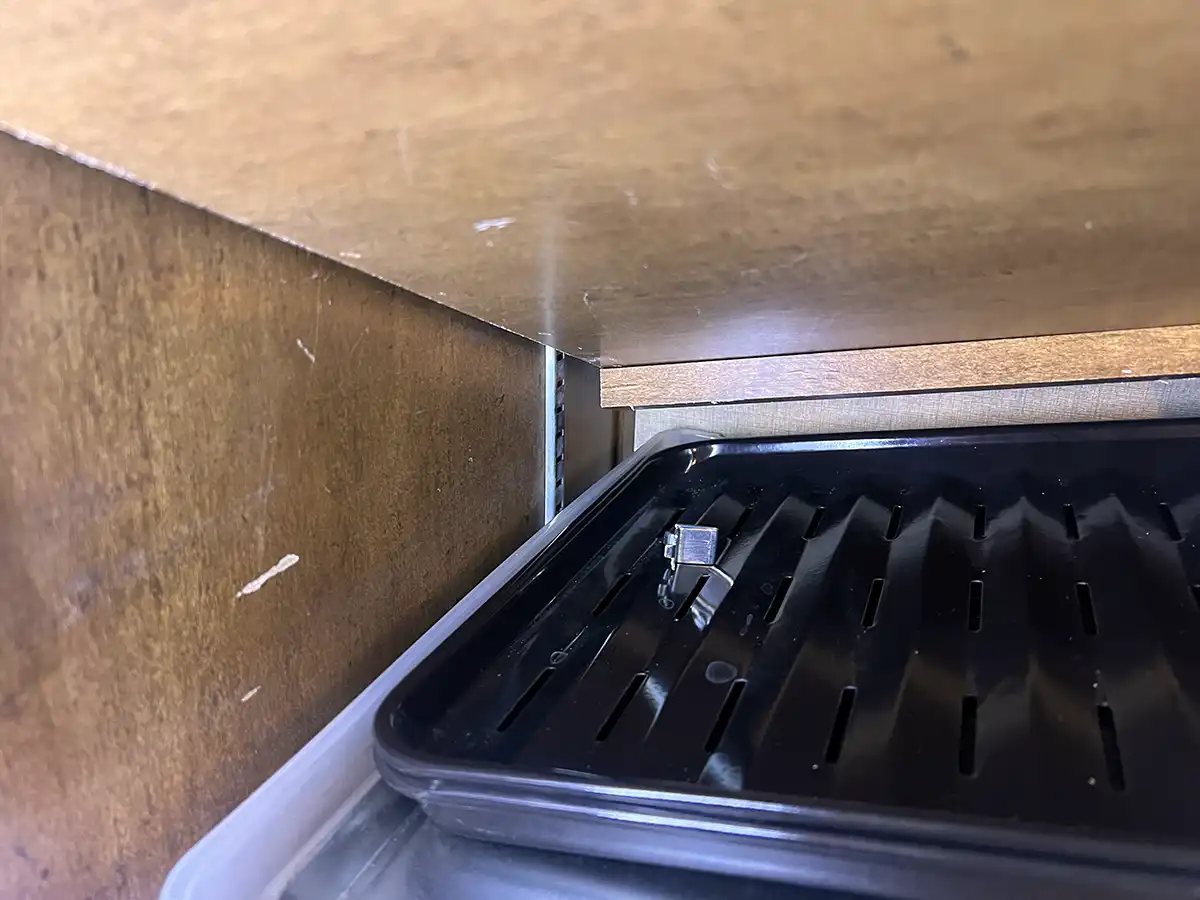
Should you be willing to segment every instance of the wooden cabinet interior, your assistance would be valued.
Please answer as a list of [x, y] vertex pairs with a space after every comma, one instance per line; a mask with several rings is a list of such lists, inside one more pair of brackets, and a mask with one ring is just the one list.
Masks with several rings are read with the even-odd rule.
[[1189, 375], [1200, 371], [1200, 326], [1167, 327], [803, 354], [601, 369], [601, 404], [610, 407], [672, 406], [780, 399], [800, 399], [881, 394], [904, 394], [977, 388], [1030, 386], [1098, 381], [1132, 381]]
[[542, 348], [238, 226], [0, 134], [0, 897], [152, 898], [175, 860], [335, 715], [440, 615], [542, 523]]
[[134, 0], [99, 7], [77, 0], [56, 0], [9, 9], [0, 38], [0, 122], [128, 176], [605, 367], [1190, 324], [1200, 319], [1195, 287], [1200, 277], [1200, 124], [1193, 95], [1200, 80], [1200, 6], [1190, 0], [845, 2], [527, 2], [486, 5], [460, 0], [351, 4], [320, 0], [285, 6], [228, 0], [186, 5]]

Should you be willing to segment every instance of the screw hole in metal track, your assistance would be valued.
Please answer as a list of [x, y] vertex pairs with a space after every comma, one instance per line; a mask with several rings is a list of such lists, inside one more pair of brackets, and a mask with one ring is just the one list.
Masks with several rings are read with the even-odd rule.
[[1076, 593], [1079, 606], [1082, 627], [1085, 634], [1089, 636], [1096, 636], [1099, 632], [1089, 583], [1079, 581], [1076, 585]]
[[1076, 514], [1071, 504], [1064, 504], [1063, 509], [1063, 515], [1067, 538], [1071, 540], [1080, 540], [1080, 534]]
[[727, 546], [735, 541], [738, 537], [747, 520], [748, 520], [754, 509], [754, 502], [745, 506], [745, 507], [732, 527], [727, 538]]
[[595, 740], [602, 743], [609, 735], [646, 680], [647, 672], [640, 672], [633, 677], [611, 712], [597, 733]]
[[745, 688], [746, 679], [737, 679], [732, 683], [727, 695], [705, 745], [705, 750], [710, 753], [714, 752], [718, 747], [732, 717], [738, 702]]
[[978, 697], [969, 694], [962, 701], [959, 747], [959, 773], [965, 776], [972, 776], [975, 772], [975, 758], [978, 704]]
[[631, 576], [631, 572], [625, 572], [617, 578], [617, 579], [593, 609], [591, 614], [594, 618], [600, 616], [608, 607], [628, 582]]
[[890, 541], [894, 541], [899, 535], [902, 529], [902, 524], [904, 507], [901, 505], [897, 505], [892, 508], [890, 517], [885, 536], [885, 540]]
[[1125, 780], [1118, 742], [1115, 721], [1111, 709], [1106, 702], [1097, 706], [1097, 718], [1102, 741], [1108, 778], [1111, 787], [1117, 791], [1123, 791], [1125, 787]]
[[547, 667], [539, 674], [496, 727], [496, 731], [501, 732], [507, 731], [524, 709], [528, 706], [549, 680], [554, 673], [554, 667]]
[[808, 526], [803, 536], [803, 540], [808, 541], [813, 540], [816, 536], [824, 514], [825, 510], [824, 506], [817, 506], [814, 510]]
[[968, 631], [977, 633], [981, 631], [983, 604], [983, 592], [984, 586], [982, 580], [972, 580], [969, 585], [968, 600]]
[[983, 505], [976, 505], [974, 513], [973, 539], [977, 541], [983, 541], [986, 537], [986, 507]]
[[777, 619], [787, 593], [792, 583], [793, 575], [784, 575], [781, 579], [779, 584], [773, 594], [771, 602], [763, 619], [767, 625], [774, 623]]
[[1159, 509], [1165, 530], [1170, 540], [1174, 542], [1181, 542], [1183, 537], [1176, 520], [1169, 506], [1165, 503], [1159, 503]]
[[701, 594], [709, 579], [709, 575], [702, 575], [697, 581], [677, 611], [675, 617], [675, 621], [682, 621], [687, 615], [696, 600]]
[[869, 630], [875, 625], [879, 608], [886, 584], [886, 578], [877, 578], [872, 581], [862, 619], [862, 627]]
[[841, 754], [846, 734], [853, 711], [856, 694], [856, 688], [852, 686], [847, 686], [842, 691], [827, 745], [825, 757], [826, 763], [833, 764], [837, 762]]

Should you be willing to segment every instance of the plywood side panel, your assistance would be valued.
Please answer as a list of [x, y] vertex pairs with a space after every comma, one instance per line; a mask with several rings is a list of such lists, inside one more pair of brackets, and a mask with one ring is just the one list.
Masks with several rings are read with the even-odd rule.
[[836, 434], [862, 432], [890, 433], [919, 430], [1012, 425], [1167, 418], [1200, 417], [1200, 378], [1150, 380], [1001, 389], [965, 392], [912, 394], [642, 409], [636, 410], [635, 442], [638, 447], [659, 432], [676, 428], [687, 428], [728, 437]]
[[0, 896], [61, 898], [152, 898], [171, 863], [331, 718], [433, 621], [541, 523], [541, 349], [328, 261], [0, 135]]
[[898, 394], [1007, 386], [1146, 379], [1200, 373], [1200, 326], [1172, 327], [833, 352], [604, 369], [601, 373], [601, 405], [640, 407], [879, 394]]

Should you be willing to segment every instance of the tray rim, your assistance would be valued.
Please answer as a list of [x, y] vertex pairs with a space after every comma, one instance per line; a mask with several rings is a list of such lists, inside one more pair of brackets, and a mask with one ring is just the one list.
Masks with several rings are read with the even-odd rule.
[[[1200, 845], [1150, 842], [1038, 823], [1010, 823], [958, 814], [875, 806], [835, 800], [789, 797], [760, 792], [733, 792], [679, 782], [616, 781], [582, 772], [570, 774], [538, 773], [488, 761], [456, 760], [429, 754], [408, 745], [390, 725], [390, 717], [411, 684], [435, 669], [451, 635], [395, 686], [381, 705], [375, 719], [375, 759], [383, 778], [395, 789], [420, 801], [432, 817], [437, 806], [495, 804], [546, 813], [557, 805], [588, 804], [594, 816], [647, 816], [661, 824], [687, 828], [742, 830], [763, 840], [822, 839], [844, 848], [866, 841], [887, 843], [893, 851], [935, 847], [951, 853], [1046, 861], [1057, 865], [1200, 879]], [[538, 551], [548, 554], [586, 520], [587, 512], [602, 505], [655, 459], [667, 454], [690, 453], [696, 465], [719, 455], [747, 452], [814, 452], [1063, 441], [1095, 441], [1200, 438], [1200, 419], [1167, 419], [1030, 425], [858, 434], [728, 439], [715, 436], [658, 445], [650, 452], [636, 454], [637, 463], [609, 482], [576, 517]], [[490, 602], [518, 581], [527, 569], [523, 568], [495, 590]], [[588, 852], [588, 847], [555, 841], [551, 835], [547, 845]], [[461, 626], [465, 629], [484, 612], [482, 604]], [[474, 833], [466, 823], [456, 821], [460, 833]]]

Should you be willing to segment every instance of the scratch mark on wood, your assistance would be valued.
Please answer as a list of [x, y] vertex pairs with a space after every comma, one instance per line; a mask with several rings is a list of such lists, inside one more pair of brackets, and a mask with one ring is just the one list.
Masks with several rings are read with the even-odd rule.
[[476, 233], [483, 233], [492, 230], [501, 230], [515, 223], [515, 219], [511, 217], [500, 217], [498, 218], [486, 219], [475, 222], [473, 226]]
[[276, 564], [256, 578], [244, 585], [238, 592], [236, 596], [241, 597], [257, 592], [271, 579], [289, 569], [299, 562], [299, 556], [295, 554], [286, 554]]

